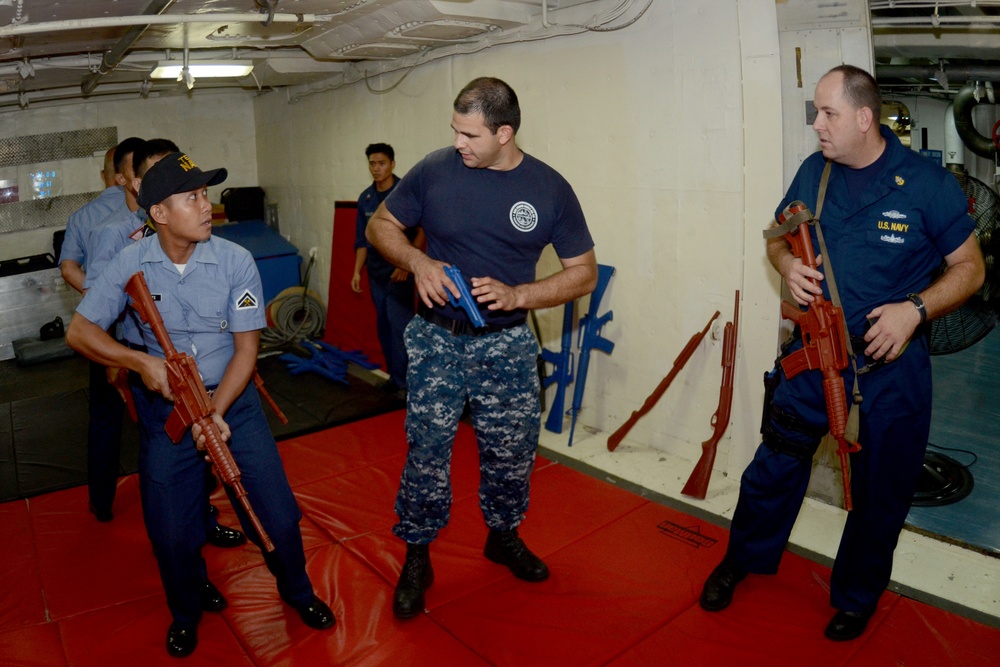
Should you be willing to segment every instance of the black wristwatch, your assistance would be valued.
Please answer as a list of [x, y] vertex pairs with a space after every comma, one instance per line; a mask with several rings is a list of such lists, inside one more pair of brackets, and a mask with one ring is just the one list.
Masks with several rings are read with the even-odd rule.
[[920, 315], [920, 324], [924, 324], [926, 322], [927, 318], [926, 308], [924, 302], [919, 295], [913, 293], [907, 294], [907, 299], [913, 303]]

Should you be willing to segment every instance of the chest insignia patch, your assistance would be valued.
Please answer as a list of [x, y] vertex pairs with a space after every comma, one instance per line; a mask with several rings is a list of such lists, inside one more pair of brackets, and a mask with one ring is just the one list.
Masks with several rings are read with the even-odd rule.
[[905, 238], [894, 234], [885, 234], [880, 237], [881, 241], [894, 244], [905, 244]]
[[902, 186], [905, 184], [905, 180], [900, 176], [896, 175], [898, 176], [895, 176], [895, 182], [898, 186]]
[[518, 231], [525, 232], [529, 232], [535, 229], [538, 223], [538, 215], [536, 209], [528, 202], [521, 201], [514, 204], [510, 210], [509, 217], [511, 223]]
[[246, 290], [239, 298], [236, 303], [236, 310], [256, 309], [258, 306], [258, 301], [257, 299], [250, 290]]

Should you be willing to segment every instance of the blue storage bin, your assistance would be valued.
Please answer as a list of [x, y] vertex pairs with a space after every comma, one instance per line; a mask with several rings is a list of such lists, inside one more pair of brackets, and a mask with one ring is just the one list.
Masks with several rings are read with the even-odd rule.
[[282, 291], [300, 284], [300, 267], [303, 259], [298, 253], [298, 249], [262, 220], [250, 220], [213, 226], [213, 234], [238, 244], [250, 251], [253, 256], [262, 280], [264, 302], [267, 303]]

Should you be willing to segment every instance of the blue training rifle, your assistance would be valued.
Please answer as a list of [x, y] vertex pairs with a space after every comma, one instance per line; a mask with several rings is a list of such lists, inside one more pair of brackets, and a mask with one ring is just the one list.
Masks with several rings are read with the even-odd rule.
[[587, 315], [581, 318], [578, 345], [580, 349], [571, 415], [571, 426], [568, 446], [572, 446], [575, 423], [582, 404], [585, 383], [589, 365], [591, 349], [597, 349], [611, 355], [614, 348], [613, 342], [601, 336], [601, 331], [604, 325], [613, 319], [613, 311], [609, 311], [602, 316], [597, 315], [601, 300], [615, 271], [615, 267], [598, 264], [598, 284], [592, 294]]
[[565, 303], [562, 336], [562, 350], [558, 353], [543, 348], [541, 353], [544, 361], [552, 364], [554, 368], [553, 373], [543, 380], [543, 388], [547, 388], [553, 383], [557, 383], [557, 390], [545, 426], [547, 430], [558, 434], [562, 432], [565, 410], [564, 404], [567, 387], [573, 382], [573, 367], [572, 338], [574, 301]]

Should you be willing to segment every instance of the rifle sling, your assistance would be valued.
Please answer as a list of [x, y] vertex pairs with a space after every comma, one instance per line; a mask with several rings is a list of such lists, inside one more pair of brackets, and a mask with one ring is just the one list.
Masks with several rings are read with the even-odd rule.
[[[814, 222], [820, 247], [820, 251], [824, 259], [826, 279], [832, 302], [840, 311], [844, 322], [844, 331], [848, 331], [847, 324], [835, 280], [831, 257], [826, 246], [820, 223], [820, 217], [825, 197], [832, 166], [832, 161], [828, 160], [826, 164], [820, 181]], [[857, 360], [850, 335], [846, 335], [846, 344], [854, 377], [854, 384], [852, 392], [852, 403], [849, 413], [845, 430], [845, 440], [856, 444], [859, 431], [859, 406], [863, 399], [859, 390]]]

